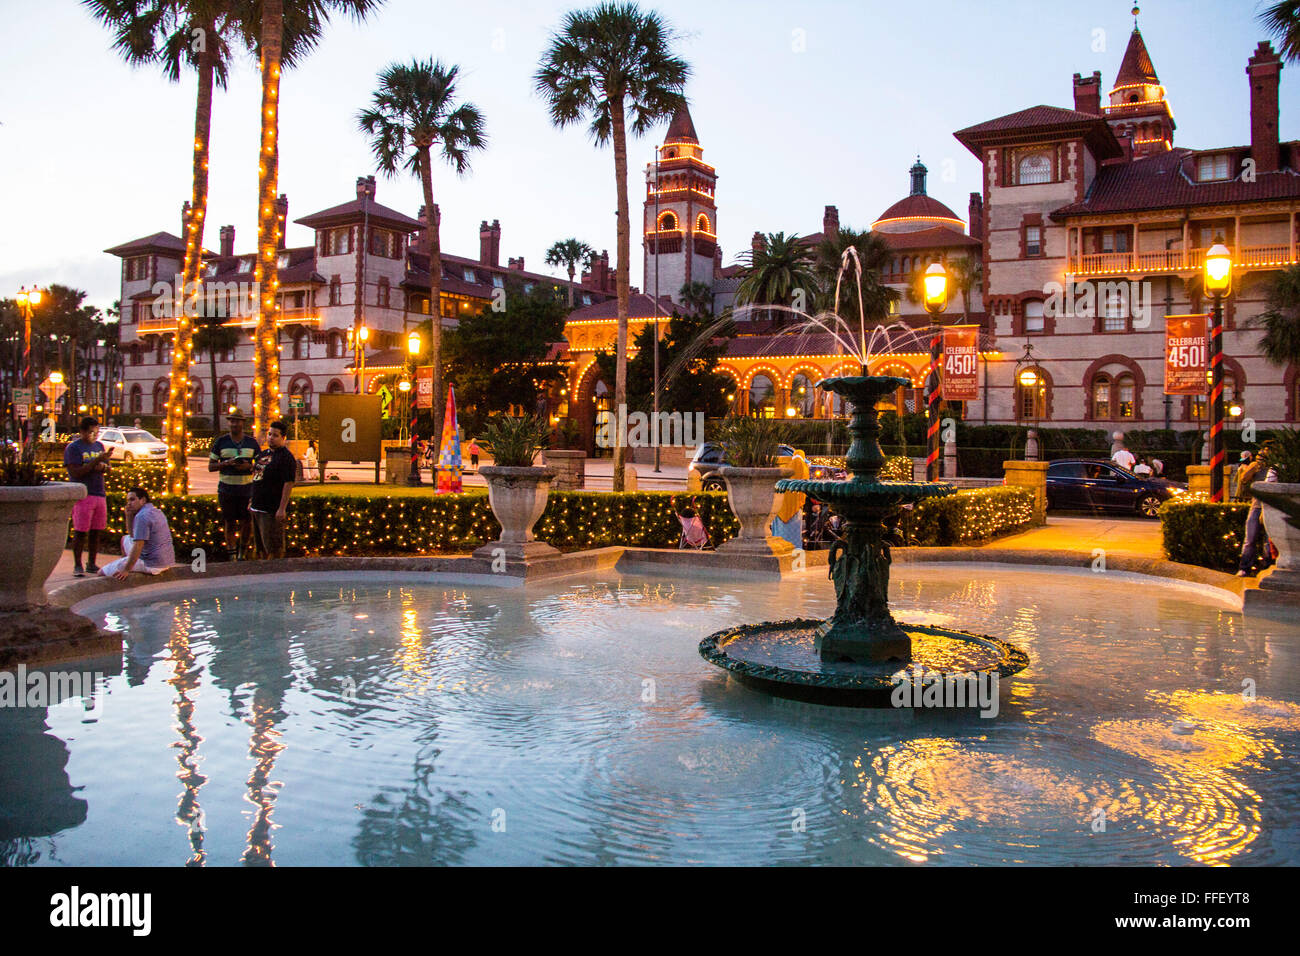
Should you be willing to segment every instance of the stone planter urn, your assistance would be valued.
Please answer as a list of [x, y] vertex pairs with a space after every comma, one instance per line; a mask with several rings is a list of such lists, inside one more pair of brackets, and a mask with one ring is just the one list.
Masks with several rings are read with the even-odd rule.
[[740, 523], [739, 535], [718, 547], [719, 552], [756, 555], [778, 555], [791, 553], [794, 549], [790, 543], [771, 534], [771, 524], [778, 505], [778, 493], [775, 489], [776, 482], [791, 475], [792, 469], [779, 467], [749, 468], [723, 466], [718, 470], [727, 487], [729, 507]]
[[36, 486], [0, 486], [0, 572], [0, 669], [23, 663], [46, 663], [65, 659], [121, 652], [121, 636], [99, 631], [92, 622], [61, 607], [51, 606], [44, 584], [59, 560], [66, 543], [72, 506], [87, 495], [85, 484], [54, 482]]
[[492, 561], [504, 555], [508, 562], [518, 562], [559, 554], [558, 549], [535, 538], [533, 528], [545, 510], [550, 487], [556, 473], [552, 468], [536, 467], [484, 466], [478, 470], [488, 483], [489, 501], [493, 513], [502, 527], [501, 537], [496, 541], [487, 543], [474, 552], [475, 557]]
[[41, 607], [49, 603], [44, 586], [65, 547], [72, 507], [88, 493], [84, 484], [59, 482], [33, 486], [0, 486], [0, 552], [6, 556], [0, 563], [0, 611], [20, 611]]

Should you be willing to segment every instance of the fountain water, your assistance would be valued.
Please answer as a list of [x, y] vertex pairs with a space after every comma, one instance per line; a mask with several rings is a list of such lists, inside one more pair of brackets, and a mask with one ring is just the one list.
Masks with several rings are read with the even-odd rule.
[[[894, 390], [911, 384], [905, 378], [865, 375], [871, 340], [861, 319], [856, 357], [862, 362], [864, 375], [826, 378], [815, 386], [847, 399], [853, 410], [849, 430], [853, 438], [845, 463], [852, 477], [848, 481], [780, 480], [777, 491], [803, 493], [835, 510], [847, 520], [844, 536], [832, 546], [828, 564], [836, 595], [836, 613], [825, 621], [798, 620], [737, 627], [713, 634], [700, 644], [700, 653], [709, 661], [776, 694], [833, 703], [874, 704], [887, 702], [898, 682], [898, 672], [908, 666], [950, 675], [957, 673], [976, 679], [990, 675], [1009, 676], [1026, 667], [1029, 659], [1020, 649], [997, 639], [949, 629], [900, 625], [893, 617], [888, 606], [890, 546], [902, 542], [897, 530], [904, 504], [955, 493], [953, 486], [941, 483], [880, 481], [878, 475], [884, 463], [876, 403]], [[816, 324], [842, 341], [843, 319], [832, 323], [818, 317]], [[839, 278], [853, 266], [861, 276], [854, 249], [847, 249]]]

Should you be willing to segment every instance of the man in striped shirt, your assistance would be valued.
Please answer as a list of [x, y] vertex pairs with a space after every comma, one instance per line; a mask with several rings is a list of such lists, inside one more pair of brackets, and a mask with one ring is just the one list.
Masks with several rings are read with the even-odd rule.
[[227, 550], [233, 560], [239, 560], [251, 540], [252, 524], [249, 508], [252, 496], [254, 463], [261, 450], [257, 440], [245, 433], [245, 416], [237, 410], [227, 416], [229, 432], [213, 441], [210, 453], [209, 472], [220, 472], [218, 483], [218, 500], [222, 519]]

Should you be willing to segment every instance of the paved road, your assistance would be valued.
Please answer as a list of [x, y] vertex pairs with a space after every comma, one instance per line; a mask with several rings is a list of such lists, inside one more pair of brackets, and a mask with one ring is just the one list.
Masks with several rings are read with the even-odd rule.
[[[639, 490], [660, 490], [681, 491], [685, 488], [686, 472], [683, 466], [664, 466], [659, 476], [654, 474], [652, 465], [636, 465]], [[190, 493], [199, 494], [215, 494], [218, 474], [208, 471], [208, 459], [204, 457], [190, 457], [189, 462]], [[373, 483], [375, 473], [373, 464], [330, 463], [326, 475], [338, 474], [341, 483]], [[586, 464], [586, 489], [591, 490], [610, 490], [612, 486], [612, 459], [589, 459]], [[485, 480], [472, 471], [466, 471], [463, 480], [467, 486], [485, 486]], [[422, 476], [427, 484], [431, 478], [427, 469]], [[480, 464], [491, 464], [491, 458], [480, 458]]]

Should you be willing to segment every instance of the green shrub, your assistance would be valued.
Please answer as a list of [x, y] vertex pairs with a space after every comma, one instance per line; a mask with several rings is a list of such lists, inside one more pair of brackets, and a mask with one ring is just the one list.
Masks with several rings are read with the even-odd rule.
[[550, 426], [545, 418], [538, 416], [516, 416], [498, 415], [491, 418], [484, 431], [484, 443], [492, 453], [494, 464], [500, 467], [530, 467], [537, 453], [549, 444]]
[[740, 468], [769, 468], [775, 466], [780, 444], [787, 442], [788, 430], [780, 419], [734, 415], [718, 423], [714, 430], [713, 439], [724, 446], [727, 465]]
[[[452, 495], [371, 495], [315, 493], [291, 497], [286, 532], [286, 552], [291, 555], [416, 554], [467, 551], [498, 536], [501, 528], [491, 512], [487, 495], [477, 490]], [[565, 550], [585, 549], [617, 544], [640, 547], [676, 547], [681, 527], [674, 514], [670, 492], [605, 493], [552, 491], [535, 531], [539, 539]], [[178, 558], [185, 561], [194, 547], [220, 554], [224, 549], [216, 496], [162, 497], [155, 502], [168, 517]], [[738, 526], [727, 505], [725, 493], [699, 493], [698, 509], [716, 545], [736, 534]], [[125, 493], [109, 493], [109, 528], [116, 534], [123, 534]]]
[[1236, 572], [1244, 539], [1245, 521], [1249, 505], [1245, 503], [1217, 503], [1171, 499], [1159, 511], [1165, 555], [1172, 561], [1228, 572]]
[[[118, 494], [124, 497], [130, 487], [142, 487], [153, 497], [164, 495], [167, 489], [166, 474], [166, 465], [161, 463], [133, 463], [114, 462], [105, 478], [105, 490], [110, 496]], [[69, 481], [68, 474], [59, 461], [58, 465], [49, 463], [42, 465], [42, 471], [48, 480], [57, 481]]]
[[1032, 522], [1035, 497], [1030, 489], [1015, 487], [995, 486], [986, 488], [965, 489], [947, 497], [925, 499], [917, 503], [912, 512], [906, 512], [900, 527], [907, 545], [948, 546], [984, 540], [1023, 529]]
[[900, 455], [887, 456], [887, 458], [878, 476], [881, 481], [905, 481], [909, 482], [913, 480], [913, 461], [911, 457]]

